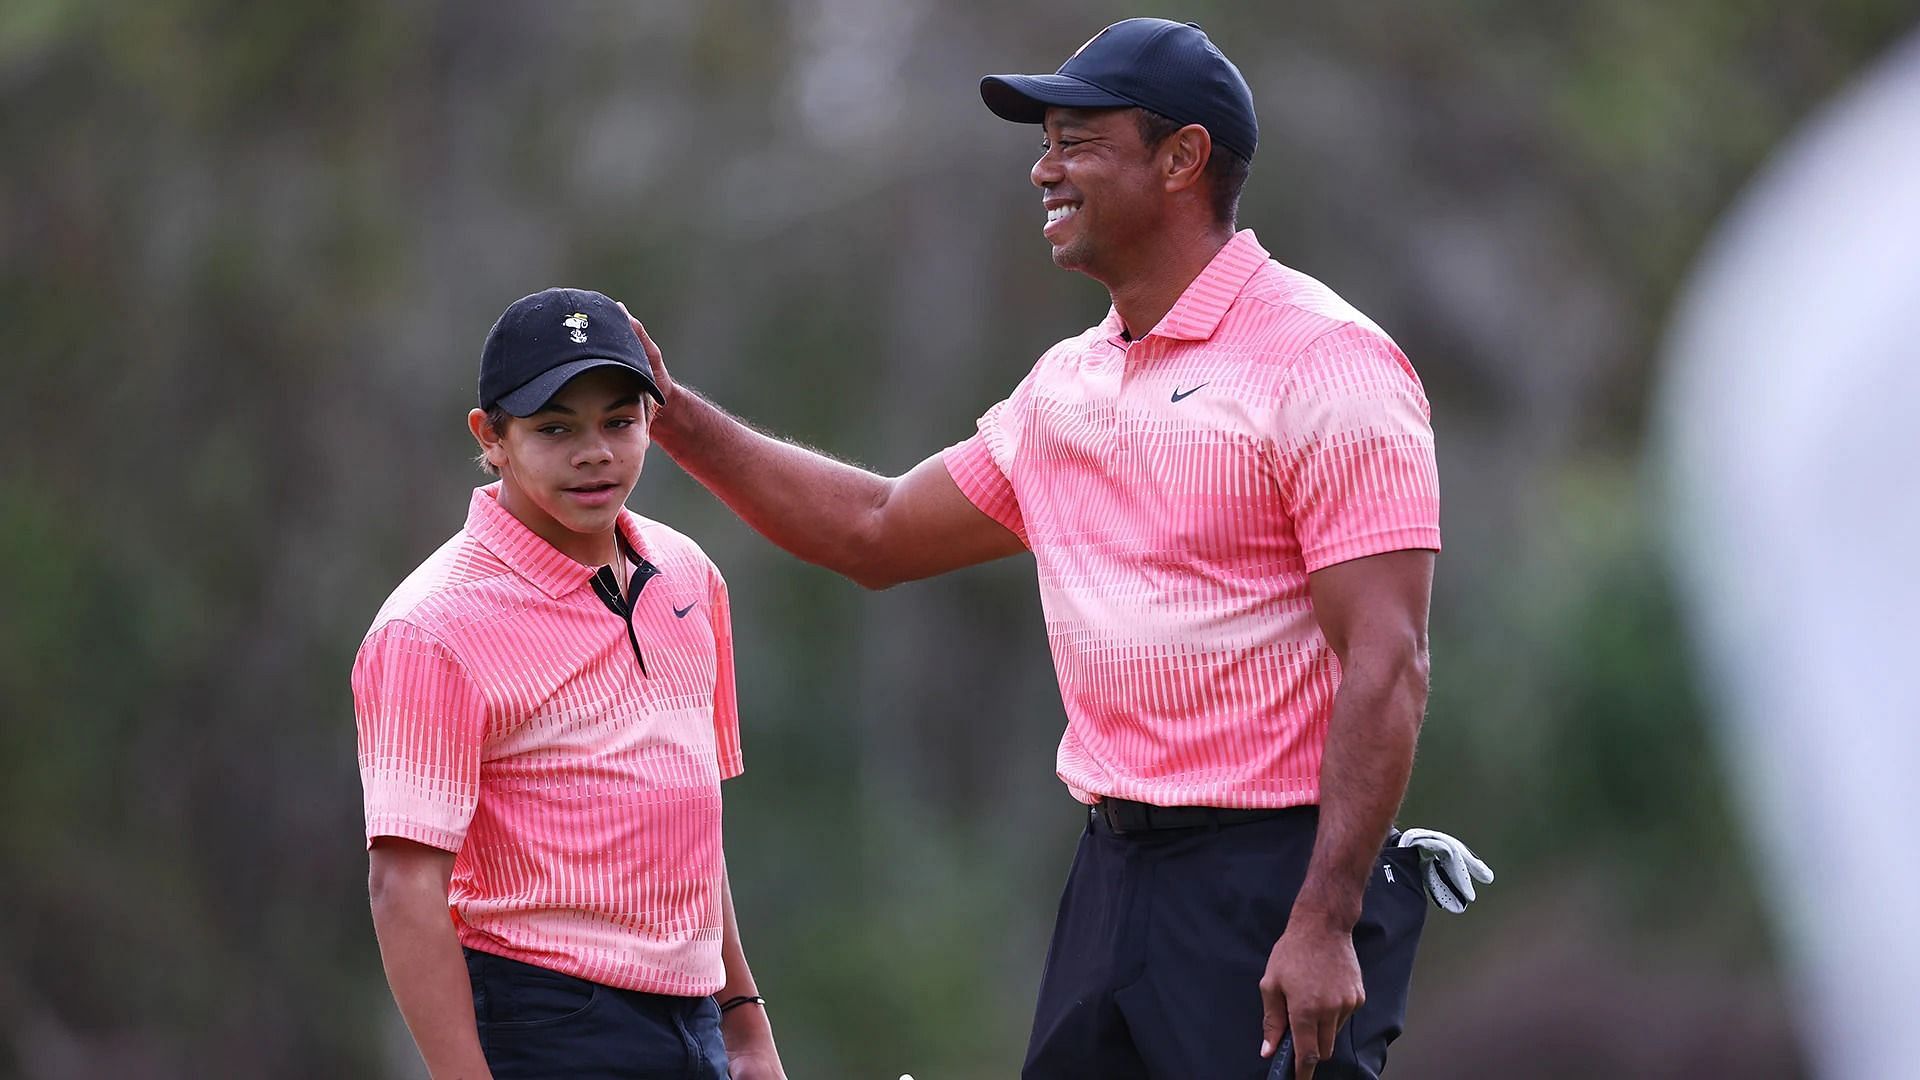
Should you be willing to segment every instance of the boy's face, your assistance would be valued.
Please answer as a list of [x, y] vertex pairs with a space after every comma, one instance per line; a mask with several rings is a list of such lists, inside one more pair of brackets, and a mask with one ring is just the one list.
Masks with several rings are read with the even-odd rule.
[[614, 368], [598, 368], [570, 380], [540, 412], [510, 421], [505, 432], [494, 432], [477, 410], [475, 429], [487, 460], [502, 475], [502, 503], [538, 534], [552, 542], [563, 538], [544, 527], [549, 522], [568, 533], [588, 535], [609, 533], [640, 474], [649, 443], [648, 420], [638, 378]]

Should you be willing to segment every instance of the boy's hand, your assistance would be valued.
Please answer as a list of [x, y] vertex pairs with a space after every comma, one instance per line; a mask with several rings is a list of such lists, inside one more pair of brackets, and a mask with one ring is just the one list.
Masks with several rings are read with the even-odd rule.
[[773, 1046], [769, 1043], [763, 1050], [743, 1051], [739, 1053], [729, 1050], [728, 1066], [730, 1080], [786, 1080], [786, 1075]]
[[787, 1080], [775, 1046], [769, 1022], [761, 1006], [748, 1004], [731, 1010], [722, 1016], [721, 1029], [729, 1060], [729, 1075], [732, 1080]]

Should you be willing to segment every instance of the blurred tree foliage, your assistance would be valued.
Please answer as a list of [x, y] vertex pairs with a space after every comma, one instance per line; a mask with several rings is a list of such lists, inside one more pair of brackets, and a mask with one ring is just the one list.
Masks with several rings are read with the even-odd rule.
[[[24, 1075], [409, 1075], [418, 1068], [384, 990], [366, 912], [347, 664], [385, 591], [459, 523], [472, 473], [462, 427], [479, 339], [510, 299], [562, 281], [619, 294], [649, 321], [681, 376], [776, 430], [895, 471], [960, 436], [1048, 344], [1101, 316], [1100, 290], [1047, 264], [1026, 172], [1032, 138], [987, 116], [973, 87], [984, 71], [1047, 70], [1122, 6], [866, 0], [609, 4], [12, 0], [0, 9], [0, 368], [22, 416], [0, 433], [0, 1072]], [[1434, 922], [1400, 1069], [1419, 1076], [1795, 1075], [1787, 1008], [1659, 564], [1638, 459], [1652, 342], [1697, 242], [1771, 144], [1912, 20], [1907, 1], [1542, 5], [1487, 0], [1427, 5], [1169, 3], [1162, 13], [1202, 21], [1249, 75], [1265, 135], [1242, 215], [1279, 257], [1325, 280], [1394, 331], [1426, 378], [1442, 443], [1448, 538], [1435, 612], [1436, 692], [1406, 818], [1468, 836], [1502, 874], [1468, 919]], [[1049, 770], [1061, 719], [1031, 579], [1023, 559], [874, 597], [772, 551], [660, 458], [635, 503], [700, 538], [734, 583], [750, 772], [729, 788], [730, 855], [750, 948], [796, 1076], [1005, 1077], [1014, 1069], [1076, 816]]]

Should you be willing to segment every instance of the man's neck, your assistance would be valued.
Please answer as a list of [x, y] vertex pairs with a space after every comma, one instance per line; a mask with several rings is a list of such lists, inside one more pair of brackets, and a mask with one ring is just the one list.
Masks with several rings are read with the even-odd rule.
[[1197, 234], [1174, 237], [1142, 259], [1137, 270], [1114, 282], [1107, 282], [1113, 304], [1123, 323], [1129, 339], [1137, 340], [1158, 325], [1192, 283], [1206, 268], [1235, 233], [1230, 227], [1216, 226]]

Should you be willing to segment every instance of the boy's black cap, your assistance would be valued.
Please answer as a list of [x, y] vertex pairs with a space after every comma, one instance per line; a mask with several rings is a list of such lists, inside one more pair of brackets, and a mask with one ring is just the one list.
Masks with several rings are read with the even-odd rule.
[[1041, 123], [1048, 106], [1084, 108], [1142, 107], [1181, 123], [1204, 125], [1214, 141], [1251, 160], [1257, 145], [1258, 131], [1251, 91], [1238, 69], [1219, 50], [1198, 25], [1154, 18], [1133, 18], [1109, 26], [1075, 52], [1053, 75], [990, 75], [981, 80], [982, 99], [997, 116], [1018, 123]]
[[483, 347], [479, 380], [479, 405], [486, 410], [497, 404], [516, 417], [529, 416], [547, 404], [566, 382], [586, 371], [609, 366], [625, 368], [638, 375], [645, 393], [664, 403], [642, 346], [626, 317], [613, 300], [598, 292], [564, 288], [552, 288], [524, 297], [510, 305], [489, 332]]

